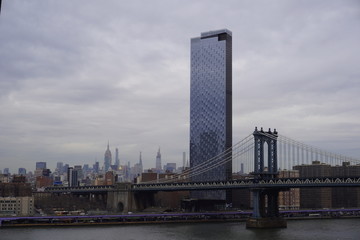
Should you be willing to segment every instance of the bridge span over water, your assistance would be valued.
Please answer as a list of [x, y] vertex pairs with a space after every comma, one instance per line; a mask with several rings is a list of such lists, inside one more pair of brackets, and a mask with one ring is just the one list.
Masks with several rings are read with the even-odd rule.
[[[297, 178], [282, 178], [265, 180], [247, 179], [242, 180], [220, 181], [198, 182], [179, 182], [157, 183], [129, 184], [126, 189], [120, 187], [120, 189], [129, 191], [130, 192], [157, 191], [185, 191], [208, 190], [246, 189], [257, 188], [277, 188], [281, 189], [296, 188], [327, 187], [360, 187], [360, 176], [358, 177], [341, 177]], [[68, 187], [50, 187], [46, 188], [46, 192], [57, 193], [94, 193], [114, 191], [119, 189], [117, 185], [106, 185], [104, 186], [90, 186]]]
[[[279, 217], [278, 202], [278, 192], [294, 188], [350, 187], [360, 187], [360, 174], [354, 176], [347, 174], [335, 176], [317, 177], [303, 177], [279, 178], [279, 171], [292, 169], [295, 166], [302, 166], [316, 161], [320, 164], [327, 164], [333, 166], [340, 166], [344, 163], [348, 165], [360, 165], [360, 160], [323, 150], [289, 138], [278, 134], [277, 130], [271, 131], [258, 130], [256, 127], [253, 133], [222, 153], [204, 162], [173, 176], [168, 179], [160, 179], [155, 181], [136, 184], [124, 184], [105, 186], [63, 187], [54, 187], [46, 188], [44, 192], [53, 193], [61, 193], [65, 192], [78, 194], [95, 193], [111, 193], [115, 196], [117, 192], [125, 196], [115, 197], [115, 202], [121, 199], [128, 199], [125, 201], [130, 201], [128, 196], [125, 195], [158, 191], [184, 191], [213, 190], [248, 189], [253, 193], [253, 205], [254, 209], [252, 218], [254, 222], [249, 225], [257, 227], [259, 222], [262, 226], [261, 220], [269, 218], [273, 219]], [[240, 172], [252, 177], [238, 180], [217, 180], [205, 182], [198, 181], [194, 183], [192, 180], [194, 176], [204, 174], [224, 164], [229, 164], [230, 161], [232, 165], [232, 172]], [[284, 226], [284, 222], [280, 218], [278, 226]]]

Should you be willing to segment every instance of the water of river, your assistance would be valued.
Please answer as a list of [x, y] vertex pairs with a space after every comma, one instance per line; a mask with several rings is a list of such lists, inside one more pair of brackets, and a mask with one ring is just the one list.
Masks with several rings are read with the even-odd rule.
[[253, 230], [245, 229], [245, 222], [233, 223], [212, 223], [166, 224], [132, 225], [103, 226], [81, 227], [55, 227], [33, 228], [0, 228], [0, 240], [41, 240], [45, 239], [58, 240], [139, 240], [143, 239], [156, 240], [227, 240], [235, 239], [240, 240], [256, 239], [270, 240], [311, 240], [313, 239], [340, 240], [360, 239], [360, 218], [356, 219], [316, 220], [294, 220], [288, 221], [288, 227], [284, 229], [261, 229]]

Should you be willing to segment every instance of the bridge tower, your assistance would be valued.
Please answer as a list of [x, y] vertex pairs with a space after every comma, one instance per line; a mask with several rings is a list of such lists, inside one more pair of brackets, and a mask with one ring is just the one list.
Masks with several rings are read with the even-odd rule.
[[[256, 126], [253, 134], [254, 138], [254, 171], [253, 173], [255, 186], [258, 181], [275, 179], [278, 175], [277, 156], [277, 140], [278, 134], [275, 128], [273, 132], [269, 129], [266, 133], [262, 127], [259, 132]], [[253, 199], [253, 214], [246, 224], [247, 228], [286, 227], [286, 221], [279, 216], [278, 196], [280, 189], [268, 189], [254, 186], [256, 187], [251, 188]], [[267, 154], [265, 153], [265, 144], [267, 144]], [[267, 160], [267, 165], [264, 163]], [[266, 155], [267, 159], [264, 159]]]

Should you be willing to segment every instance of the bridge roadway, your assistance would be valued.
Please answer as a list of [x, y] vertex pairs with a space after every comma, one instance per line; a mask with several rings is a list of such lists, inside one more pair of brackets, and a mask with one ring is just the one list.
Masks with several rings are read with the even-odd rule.
[[135, 192], [156, 191], [176, 191], [199, 190], [215, 190], [238, 189], [247, 189], [262, 188], [277, 189], [300, 188], [327, 187], [360, 187], [360, 176], [355, 177], [329, 177], [307, 178], [282, 178], [266, 180], [249, 179], [225, 181], [194, 182], [182, 182], [160, 183], [154, 183], [132, 184], [130, 188], [126, 189], [119, 189], [116, 185], [102, 186], [92, 186], [70, 187], [49, 187], [45, 189], [45, 192], [60, 193], [68, 192], [69, 193], [76, 193], [105, 192], [122, 190]]

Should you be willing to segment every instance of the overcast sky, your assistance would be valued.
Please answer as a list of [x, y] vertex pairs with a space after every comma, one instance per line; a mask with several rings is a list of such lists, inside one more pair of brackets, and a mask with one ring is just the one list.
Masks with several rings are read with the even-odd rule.
[[163, 165], [166, 161], [182, 164], [182, 152], [189, 152], [190, 38], [200, 36], [201, 32], [225, 28], [233, 32], [233, 139], [234, 143], [249, 135], [255, 127], [276, 128], [282, 135], [329, 150], [360, 159], [360, 0], [319, 1], [263, 1], [139, 0], [126, 1], [112, 0], [103, 1], [87, 0], [60, 1], [56, 0], [4, 0], [0, 17], [0, 169], [9, 168], [13, 174], [21, 166], [33, 171], [36, 161], [46, 161], [52, 170], [58, 161], [70, 164], [92, 164], [97, 160], [102, 164], [108, 140], [114, 157], [116, 146], [119, 150], [121, 164], [137, 162], [142, 151], [144, 168], [155, 167], [156, 151], [161, 147]]

